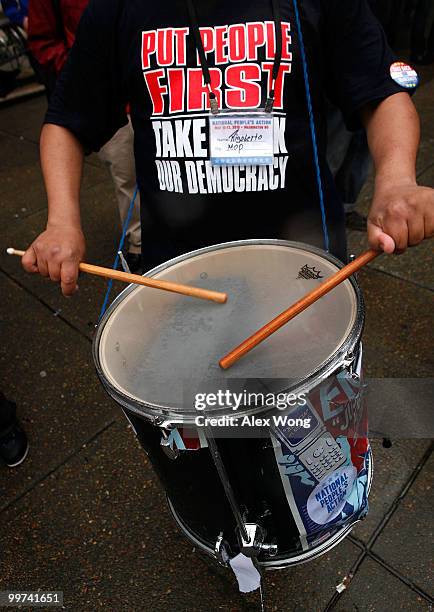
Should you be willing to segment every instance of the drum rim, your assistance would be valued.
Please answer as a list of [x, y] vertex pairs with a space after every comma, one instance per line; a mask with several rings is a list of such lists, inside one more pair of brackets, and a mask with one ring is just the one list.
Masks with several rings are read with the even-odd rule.
[[[98, 322], [92, 344], [92, 355], [97, 374], [103, 386], [107, 392], [118, 404], [127, 409], [159, 426], [169, 427], [177, 424], [194, 425], [196, 413], [188, 415], [177, 413], [170, 407], [153, 404], [132, 397], [124, 393], [107, 379], [101, 366], [99, 351], [100, 342], [103, 331], [111, 315], [120, 303], [133, 291], [138, 287], [134, 284], [130, 284], [115, 298]], [[344, 342], [317, 368], [309, 373], [301, 380], [282, 392], [298, 391], [308, 392], [312, 389], [322, 380], [341, 367], [344, 358], [359, 341], [364, 327], [365, 309], [362, 291], [356, 279], [352, 275], [349, 280], [356, 294], [356, 314], [353, 326]], [[259, 246], [263, 245], [288, 247], [302, 249], [326, 259], [340, 269], [346, 265], [333, 255], [315, 246], [300, 242], [275, 239], [258, 238], [220, 243], [201, 248], [181, 255], [171, 259], [145, 272], [144, 275], [151, 277], [181, 262], [205, 253], [243, 246]], [[264, 407], [258, 407], [247, 414], [266, 413]]]

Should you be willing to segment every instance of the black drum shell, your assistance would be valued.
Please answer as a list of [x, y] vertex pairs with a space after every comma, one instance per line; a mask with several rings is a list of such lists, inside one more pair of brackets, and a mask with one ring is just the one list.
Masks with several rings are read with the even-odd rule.
[[[215, 466], [208, 449], [181, 451], [177, 459], [171, 459], [162, 451], [160, 430], [134, 414], [126, 413], [177, 515], [187, 530], [196, 536], [207, 547], [213, 549], [220, 532], [234, 549], [238, 546], [235, 521]], [[298, 531], [287, 503], [270, 438], [217, 439], [218, 448], [236, 498], [247, 523], [260, 523], [267, 532], [266, 539], [277, 543], [280, 557], [301, 553]]]

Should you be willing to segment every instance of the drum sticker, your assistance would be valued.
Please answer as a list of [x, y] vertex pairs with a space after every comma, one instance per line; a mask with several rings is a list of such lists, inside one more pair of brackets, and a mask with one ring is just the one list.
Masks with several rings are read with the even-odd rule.
[[[364, 421], [363, 401], [361, 395], [361, 383], [345, 377], [345, 373], [329, 378], [311, 393], [304, 411], [309, 411], [312, 425], [307, 432], [294, 431], [287, 427], [276, 427], [273, 432], [275, 455], [290, 509], [299, 531], [301, 545], [304, 551], [332, 536], [344, 526], [351, 524], [363, 517], [368, 512], [368, 477], [369, 443], [365, 434], [367, 425]], [[361, 359], [357, 365], [361, 369]]]
[[315, 266], [310, 267], [306, 264], [307, 265], [303, 266], [299, 272], [297, 279], [301, 279], [301, 278], [309, 280], [310, 279], [315, 279], [315, 280], [324, 278], [321, 272], [322, 271], [316, 270]]
[[342, 513], [345, 513], [345, 507], [349, 494], [352, 490], [357, 473], [357, 470], [352, 466], [340, 468], [320, 482], [310, 495], [307, 501], [307, 512], [310, 518], [316, 523], [320, 525], [324, 525], [336, 518]]
[[205, 435], [200, 429], [192, 431], [192, 429], [179, 428], [174, 428], [170, 433], [167, 442], [172, 450], [185, 451], [190, 451], [199, 450], [208, 446]]
[[414, 89], [418, 86], [419, 82], [419, 78], [417, 73], [412, 67], [407, 64], [403, 62], [396, 62], [391, 65], [390, 70], [390, 74], [392, 79], [399, 85], [407, 89]]

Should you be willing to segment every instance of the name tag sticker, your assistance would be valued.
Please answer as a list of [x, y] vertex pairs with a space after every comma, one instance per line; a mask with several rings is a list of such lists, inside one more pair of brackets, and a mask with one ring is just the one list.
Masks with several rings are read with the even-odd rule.
[[269, 165], [273, 163], [273, 116], [269, 113], [233, 114], [221, 114], [209, 117], [210, 127], [210, 159], [211, 165], [233, 165]]

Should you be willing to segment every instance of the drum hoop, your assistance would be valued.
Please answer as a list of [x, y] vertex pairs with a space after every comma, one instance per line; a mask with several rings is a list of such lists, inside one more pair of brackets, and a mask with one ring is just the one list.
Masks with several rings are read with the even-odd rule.
[[[156, 404], [152, 404], [132, 397], [122, 392], [109, 381], [102, 370], [99, 352], [100, 339], [106, 324], [117, 307], [130, 293], [136, 289], [137, 285], [131, 284], [126, 287], [112, 302], [98, 323], [92, 345], [92, 354], [97, 374], [103, 386], [107, 392], [117, 403], [154, 424], [163, 427], [173, 427], [178, 424], [189, 425], [194, 425], [197, 412], [180, 415], [172, 408]], [[365, 315], [365, 308], [362, 292], [355, 278], [349, 278], [355, 292], [357, 302], [355, 322], [346, 339], [324, 363], [288, 388], [281, 391], [283, 393], [293, 392], [308, 393], [320, 382], [342, 367], [346, 356], [352, 352], [360, 340], [363, 331]], [[322, 257], [340, 268], [344, 267], [344, 263], [332, 255], [317, 247], [300, 242], [271, 239], [250, 239], [246, 240], [234, 241], [209, 246], [177, 256], [144, 273], [151, 278], [178, 263], [206, 253], [244, 246], [259, 246], [264, 245], [290, 247], [304, 250]], [[249, 415], [267, 412], [262, 406], [248, 411]], [[241, 418], [246, 413], [240, 413]]]

